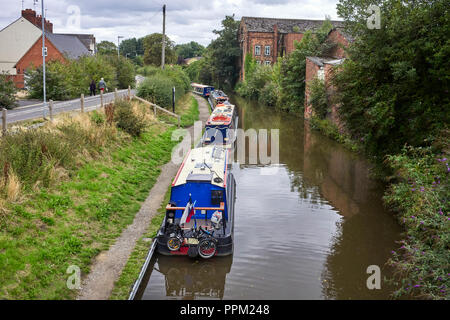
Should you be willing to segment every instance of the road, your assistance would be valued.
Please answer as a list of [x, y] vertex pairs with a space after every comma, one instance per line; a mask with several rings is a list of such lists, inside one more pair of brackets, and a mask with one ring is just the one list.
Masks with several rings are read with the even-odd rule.
[[[42, 118], [45, 114], [46, 118], [48, 115], [48, 107], [44, 107], [43, 103], [39, 103], [33, 105], [16, 108], [12, 110], [8, 110], [7, 117], [7, 123], [12, 123], [20, 121], [29, 120], [38, 118]], [[54, 115], [59, 114], [57, 113], [72, 111], [76, 110], [80, 110], [81, 106], [80, 99], [68, 100], [70, 101], [56, 102], [54, 104], [53, 111]], [[90, 111], [100, 106], [100, 94], [95, 96], [89, 96], [85, 98], [85, 110]], [[114, 92], [104, 94], [104, 103], [111, 103], [114, 99]], [[128, 95], [128, 90], [126, 89], [124, 90], [118, 90], [118, 96], [120, 97]], [[136, 90], [131, 90], [132, 94], [134, 94]]]

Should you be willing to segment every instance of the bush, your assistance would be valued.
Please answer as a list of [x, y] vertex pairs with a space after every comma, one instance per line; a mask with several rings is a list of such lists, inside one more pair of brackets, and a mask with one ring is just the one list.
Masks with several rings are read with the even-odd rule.
[[117, 127], [123, 130], [129, 134], [134, 137], [140, 136], [142, 132], [146, 125], [145, 122], [134, 113], [132, 106], [130, 102], [126, 100], [119, 100], [114, 103], [114, 117]]
[[15, 95], [17, 91], [17, 90], [13, 81], [9, 78], [7, 73], [3, 73], [1, 74], [0, 75], [0, 108], [3, 108], [10, 109], [16, 106], [17, 106]]
[[324, 81], [319, 79], [316, 77], [309, 82], [309, 93], [310, 91], [309, 102], [313, 109], [316, 116], [320, 119], [325, 119], [327, 115], [330, 111], [328, 105], [328, 100], [327, 96], [326, 87]]
[[188, 77], [180, 67], [176, 66], [177, 67], [169, 67], [163, 70], [154, 68], [145, 67], [144, 70], [149, 74], [150, 74], [138, 88], [137, 93], [138, 96], [148, 100], [164, 108], [170, 108], [172, 105], [172, 88], [176, 87], [176, 98], [177, 100], [183, 96], [190, 88], [190, 82]]
[[277, 102], [278, 96], [278, 89], [275, 83], [271, 82], [268, 82], [261, 90], [259, 96], [259, 101], [260, 101], [264, 104], [270, 106], [275, 106]]
[[404, 147], [400, 155], [388, 156], [386, 162], [397, 174], [397, 183], [391, 185], [384, 198], [391, 208], [398, 212], [398, 221], [405, 227], [407, 235], [406, 239], [401, 241], [402, 246], [394, 253], [389, 263], [395, 268], [399, 275], [400, 289], [395, 292], [396, 296], [406, 295], [421, 296], [437, 299], [443, 299], [448, 298], [448, 289], [450, 282], [448, 275], [450, 258], [449, 243], [450, 239], [449, 226], [449, 180], [450, 176], [449, 159], [444, 155], [435, 155], [430, 148], [422, 148]]

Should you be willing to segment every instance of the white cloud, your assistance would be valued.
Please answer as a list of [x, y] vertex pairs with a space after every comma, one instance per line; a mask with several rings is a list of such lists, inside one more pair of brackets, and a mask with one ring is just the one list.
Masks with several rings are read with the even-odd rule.
[[[246, 16], [286, 18], [323, 19], [326, 15], [330, 15], [332, 19], [337, 19], [336, 8], [337, 0], [302, 0], [298, 1], [288, 0], [212, 0], [208, 1], [188, 0], [135, 0], [131, 1], [117, 0], [81, 0], [77, 1], [63, 0], [44, 0], [48, 19], [54, 24], [54, 32], [81, 33], [93, 33], [98, 41], [106, 40], [116, 42], [118, 34], [126, 38], [139, 37], [156, 32], [162, 32], [162, 5], [167, 2], [167, 12], [166, 31], [170, 38], [177, 43], [185, 43], [193, 40], [206, 45], [215, 37], [212, 31], [219, 28], [225, 15], [235, 14], [236, 19]], [[20, 16], [21, 1], [0, 0], [0, 30]], [[79, 29], [67, 24], [70, 15], [66, 12], [69, 5], [76, 5], [80, 7], [81, 16]], [[25, 8], [33, 8], [33, 0], [25, 0]], [[40, 3], [36, 8], [40, 15]]]

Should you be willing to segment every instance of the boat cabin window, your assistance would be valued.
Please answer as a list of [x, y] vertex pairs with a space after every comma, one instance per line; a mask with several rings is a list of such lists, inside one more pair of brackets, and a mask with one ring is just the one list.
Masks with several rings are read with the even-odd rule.
[[222, 201], [223, 203], [223, 191], [221, 190], [212, 190], [211, 193], [211, 201], [212, 205], [217, 206], [215, 205], [219, 206]]

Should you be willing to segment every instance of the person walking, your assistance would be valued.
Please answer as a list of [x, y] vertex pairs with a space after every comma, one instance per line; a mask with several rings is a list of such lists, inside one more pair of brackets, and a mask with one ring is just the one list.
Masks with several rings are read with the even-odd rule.
[[95, 96], [96, 94], [96, 84], [94, 80], [92, 79], [91, 83], [90, 84], [90, 96]]
[[106, 88], [106, 81], [105, 83], [104, 78], [101, 78], [100, 82], [99, 83], [99, 89], [103, 94]]

